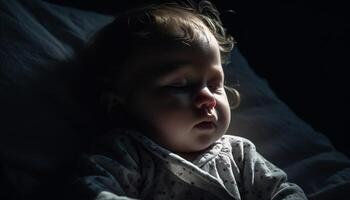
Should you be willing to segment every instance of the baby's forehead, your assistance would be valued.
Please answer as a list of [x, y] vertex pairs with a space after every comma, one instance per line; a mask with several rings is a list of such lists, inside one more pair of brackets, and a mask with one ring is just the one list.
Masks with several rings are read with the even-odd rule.
[[221, 64], [219, 47], [214, 37], [212, 40], [204, 38], [200, 41], [191, 43], [190, 45], [181, 43], [166, 43], [154, 45], [140, 46], [131, 51], [130, 55], [126, 63], [129, 67], [133, 67], [137, 68], [142, 66], [146, 66], [149, 68], [162, 68], [166, 67], [170, 69], [177, 66], [181, 65], [192, 64], [200, 65], [215, 64]]
[[142, 82], [143, 84], [147, 84], [157, 80], [159, 78], [173, 73], [178, 73], [180, 68], [184, 73], [196, 74], [200, 72], [213, 66], [219, 66], [217, 71], [221, 74], [223, 74], [221, 67], [220, 57], [218, 51], [218, 47], [212, 46], [213, 49], [207, 52], [206, 54], [201, 51], [196, 51], [190, 48], [160, 48], [148, 47], [140, 48], [132, 53], [125, 64], [126, 70], [123, 77], [126, 79], [124, 83], [128, 83], [132, 82], [136, 79], [138, 83]]

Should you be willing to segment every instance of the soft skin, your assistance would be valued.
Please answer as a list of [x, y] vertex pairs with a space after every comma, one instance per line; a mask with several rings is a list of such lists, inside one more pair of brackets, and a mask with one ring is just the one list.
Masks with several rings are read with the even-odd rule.
[[120, 82], [121, 87], [120, 93], [123, 98], [124, 106], [141, 130], [160, 145], [170, 150], [186, 157], [191, 157], [190, 155], [196, 154], [206, 149], [224, 134], [228, 127], [230, 120], [230, 109], [224, 87], [224, 75], [221, 63], [219, 47], [217, 41], [211, 33], [208, 31], [190, 45], [177, 46], [176, 48], [168, 48], [172, 45], [156, 46], [147, 46], [136, 48], [128, 58], [125, 64], [125, 70]]

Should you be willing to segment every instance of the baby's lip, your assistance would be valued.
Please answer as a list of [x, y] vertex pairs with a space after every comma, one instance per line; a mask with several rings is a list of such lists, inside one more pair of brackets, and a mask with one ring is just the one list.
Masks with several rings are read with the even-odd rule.
[[212, 121], [204, 121], [202, 122], [201, 122], [195, 125], [194, 127], [196, 128], [205, 130], [206, 129], [212, 129], [216, 128], [216, 124]]
[[216, 128], [216, 117], [213, 115], [207, 115], [204, 119], [194, 126], [195, 128], [204, 129], [211, 129]]

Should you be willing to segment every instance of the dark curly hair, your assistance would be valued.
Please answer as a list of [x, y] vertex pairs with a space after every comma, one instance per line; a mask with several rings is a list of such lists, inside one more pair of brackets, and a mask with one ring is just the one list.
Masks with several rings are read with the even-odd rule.
[[[208, 1], [202, 1], [195, 3], [190, 1], [180, 3], [171, 2], [156, 4], [152, 4], [136, 8], [116, 15], [115, 20], [103, 28], [94, 35], [84, 50], [77, 56], [79, 64], [83, 67], [83, 71], [88, 74], [87, 79], [84, 84], [90, 85], [88, 93], [98, 98], [98, 102], [107, 91], [115, 90], [118, 84], [118, 80], [123, 73], [123, 65], [132, 49], [142, 46], [169, 45], [186, 45], [190, 46], [200, 37], [204, 36], [208, 37], [208, 30], [216, 39], [218, 43], [221, 57], [221, 61], [225, 64], [229, 61], [229, 54], [234, 45], [234, 41], [233, 37], [226, 33], [219, 16], [218, 10]], [[102, 102], [102, 106], [106, 109], [106, 102]], [[96, 93], [92, 92], [94, 87]]]

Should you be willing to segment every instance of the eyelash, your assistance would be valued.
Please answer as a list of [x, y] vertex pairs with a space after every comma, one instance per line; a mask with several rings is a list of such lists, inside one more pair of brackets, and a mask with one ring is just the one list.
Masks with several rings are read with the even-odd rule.
[[224, 87], [220, 84], [217, 84], [213, 85], [209, 85], [207, 86], [211, 92], [217, 93], [221, 93], [221, 92], [223, 88]]
[[[196, 85], [192, 83], [188, 83], [184, 84], [180, 83], [181, 84], [175, 83], [174, 83], [164, 86], [165, 88], [176, 91], [187, 91], [196, 87]], [[221, 83], [211, 83], [206, 85], [211, 92], [216, 93], [221, 93], [223, 87]]]
[[165, 89], [173, 91], [182, 92], [188, 91], [188, 90], [192, 88], [192, 86], [188, 84], [182, 85], [170, 84], [163, 87], [165, 88]]

